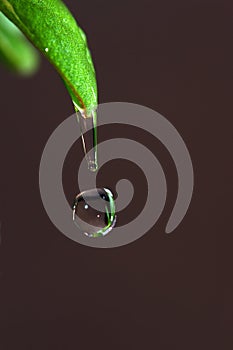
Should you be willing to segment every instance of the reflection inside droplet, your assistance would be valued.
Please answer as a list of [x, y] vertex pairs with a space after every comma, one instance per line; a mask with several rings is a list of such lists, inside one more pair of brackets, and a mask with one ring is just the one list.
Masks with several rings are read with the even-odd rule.
[[102, 189], [98, 188], [99, 189], [93, 189], [82, 192], [76, 196], [73, 206], [73, 221], [84, 234], [89, 237], [99, 237], [104, 236], [110, 232], [114, 226], [116, 222], [115, 205], [112, 193], [109, 189], [103, 188]]

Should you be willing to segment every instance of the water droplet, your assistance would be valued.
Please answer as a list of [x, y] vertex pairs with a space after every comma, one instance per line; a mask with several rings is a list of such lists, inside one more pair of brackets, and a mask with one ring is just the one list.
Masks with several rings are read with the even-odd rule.
[[73, 220], [75, 224], [79, 227], [86, 236], [91, 237], [99, 237], [104, 236], [110, 232], [114, 226], [116, 222], [115, 207], [114, 201], [112, 193], [109, 189], [103, 188], [99, 188], [95, 189], [89, 190], [79, 193], [76, 197], [73, 206]]
[[88, 168], [91, 172], [95, 172], [98, 170], [97, 151], [97, 113], [95, 109], [88, 113], [85, 112], [87, 111], [79, 111], [77, 106], [74, 101], [74, 105], [77, 113], [76, 112], [77, 117], [80, 127], [82, 139], [83, 147], [88, 166]]
[[46, 52], [50, 51], [49, 50], [46, 46], [45, 51]]

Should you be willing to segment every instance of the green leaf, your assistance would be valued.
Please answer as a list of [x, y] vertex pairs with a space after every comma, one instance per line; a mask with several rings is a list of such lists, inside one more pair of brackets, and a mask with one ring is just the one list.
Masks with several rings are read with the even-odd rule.
[[94, 66], [87, 45], [86, 37], [67, 8], [61, 1], [57, 0], [0, 0], [0, 9], [29, 39], [47, 58], [55, 67], [61, 76], [68, 90], [76, 108], [82, 111], [87, 115], [97, 106], [97, 87]]
[[18, 74], [25, 75], [30, 75], [34, 73], [38, 68], [39, 58], [38, 54], [19, 29], [0, 12], [0, 61], [8, 67], [12, 71]]

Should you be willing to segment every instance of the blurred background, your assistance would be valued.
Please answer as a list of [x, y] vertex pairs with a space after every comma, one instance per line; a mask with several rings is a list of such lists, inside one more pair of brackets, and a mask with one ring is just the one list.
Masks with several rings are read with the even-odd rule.
[[[113, 2], [106, 1], [69, 0], [65, 2], [87, 34], [96, 69], [99, 89], [99, 102], [122, 101], [142, 104], [158, 111], [172, 123], [182, 136], [190, 152], [194, 167], [195, 188], [190, 208], [180, 226], [170, 235], [165, 235], [164, 230], [176, 197], [177, 183], [175, 167], [168, 153], [160, 143], [147, 135], [124, 129], [100, 131], [100, 138], [105, 139], [117, 132], [120, 137], [129, 135], [150, 147], [162, 164], [168, 183], [168, 196], [165, 210], [154, 228], [140, 239], [129, 245], [113, 249], [93, 249], [73, 242], [60, 233], [49, 220], [41, 201], [38, 182], [38, 170], [43, 149], [50, 135], [61, 122], [74, 112], [67, 92], [60, 78], [52, 66], [42, 56], [40, 71], [32, 77], [21, 79], [0, 67], [1, 84], [0, 155], [1, 162], [0, 183], [0, 217], [1, 225], [0, 266], [0, 346], [2, 350], [29, 349], [38, 350], [92, 348], [113, 349], [189, 349], [233, 349], [232, 325], [233, 320], [232, 245], [232, 162], [230, 158], [232, 150], [232, 63], [233, 59], [232, 36], [232, 2], [225, 0], [176, 0], [138, 1], [128, 0]], [[124, 218], [131, 217], [142, 209], [146, 196], [146, 183], [142, 172], [134, 166], [116, 161], [104, 166], [99, 177], [99, 184], [113, 186], [115, 182], [127, 173], [135, 186], [135, 198]], [[77, 142], [68, 155], [64, 168], [64, 185], [67, 197], [71, 204], [76, 192], [76, 176], [78, 163], [82, 157], [81, 143]]]

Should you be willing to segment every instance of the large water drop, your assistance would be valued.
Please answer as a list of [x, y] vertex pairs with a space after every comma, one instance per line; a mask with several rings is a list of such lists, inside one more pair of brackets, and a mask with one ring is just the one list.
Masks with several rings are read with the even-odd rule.
[[76, 196], [73, 206], [73, 221], [84, 234], [89, 237], [100, 237], [104, 236], [110, 232], [114, 226], [116, 222], [115, 205], [112, 193], [109, 189], [103, 188], [97, 188], [82, 192]]

